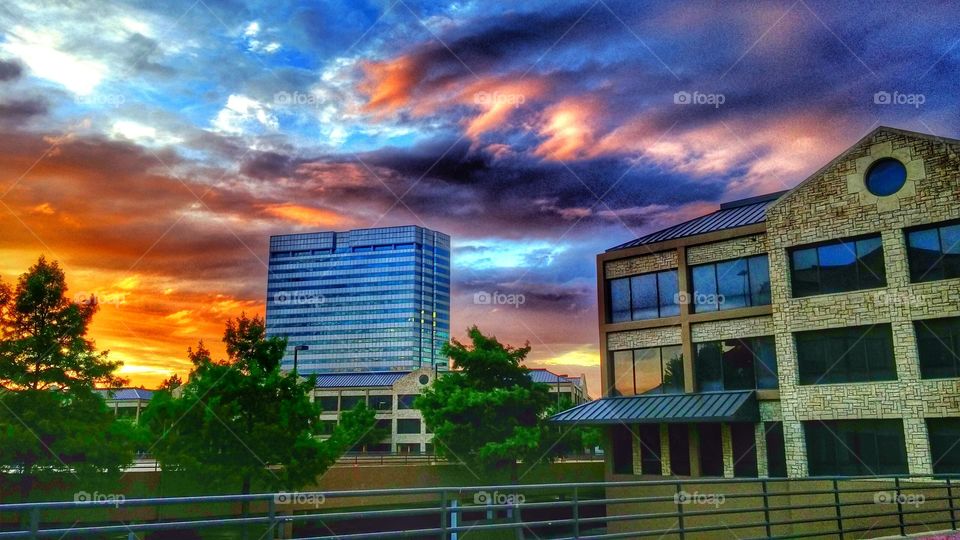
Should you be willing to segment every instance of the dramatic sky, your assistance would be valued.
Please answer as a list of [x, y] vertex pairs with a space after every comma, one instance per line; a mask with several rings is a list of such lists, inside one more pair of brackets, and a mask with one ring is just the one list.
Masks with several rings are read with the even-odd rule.
[[[9, 0], [0, 5], [0, 278], [10, 283], [42, 254], [61, 262], [74, 295], [98, 294], [103, 304], [91, 331], [97, 345], [126, 363], [122, 374], [146, 386], [187, 367], [185, 349], [200, 339], [217, 346], [227, 317], [264, 312], [267, 236], [279, 233], [415, 223], [453, 236], [453, 328], [456, 336], [472, 323], [512, 344], [532, 344], [531, 364], [573, 374], [587, 372], [594, 396], [599, 390], [594, 255], [621, 242], [714, 209], [720, 201], [791, 187], [879, 124], [957, 137], [960, 6], [946, 2], [864, 4], [801, 0], [782, 2], [540, 2], [353, 0], [284, 4], [272, 1], [56, 2]], [[477, 305], [473, 297], [480, 292], [524, 295], [523, 305]]]

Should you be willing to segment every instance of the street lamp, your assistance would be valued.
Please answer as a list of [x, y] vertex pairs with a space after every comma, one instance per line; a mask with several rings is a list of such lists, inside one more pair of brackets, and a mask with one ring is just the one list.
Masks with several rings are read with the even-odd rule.
[[297, 371], [298, 359], [298, 351], [304, 351], [309, 350], [309, 347], [306, 345], [296, 345], [293, 349], [294, 355], [293, 368], [293, 372], [295, 375]]

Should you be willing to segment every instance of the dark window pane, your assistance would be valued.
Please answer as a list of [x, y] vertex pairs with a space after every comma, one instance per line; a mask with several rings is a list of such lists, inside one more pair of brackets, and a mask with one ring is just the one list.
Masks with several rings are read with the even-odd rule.
[[783, 426], [781, 422], [768, 422], [764, 424], [767, 455], [768, 473], [770, 477], [779, 478], [785, 478], [787, 475]]
[[701, 423], [696, 425], [696, 429], [698, 430], [701, 472], [702, 476], [723, 476], [723, 456], [721, 428], [719, 423]]
[[778, 388], [778, 380], [777, 363], [775, 345], [775, 341], [772, 336], [756, 338], [749, 340], [756, 360], [755, 365], [757, 380], [757, 388], [762, 389], [773, 389]]
[[341, 410], [346, 411], [352, 410], [360, 403], [365, 403], [365, 396], [341, 396]]
[[629, 321], [631, 317], [630, 299], [629, 278], [613, 279], [609, 282], [610, 298], [610, 322], [620, 322]]
[[418, 395], [416, 394], [402, 394], [398, 396], [398, 409], [410, 409], [414, 408], [414, 402]]
[[420, 419], [397, 419], [397, 434], [421, 434], [421, 423]]
[[369, 397], [369, 406], [373, 409], [379, 411], [387, 411], [392, 410], [392, 395], [380, 396], [373, 395]]
[[758, 477], [758, 467], [754, 426], [752, 423], [730, 423], [731, 439], [734, 463], [734, 477]]
[[882, 287], [886, 284], [882, 241], [880, 237], [874, 237], [857, 241], [856, 246], [858, 263], [859, 281], [859, 289]]
[[678, 279], [676, 270], [661, 272], [657, 274], [659, 294], [660, 313], [660, 317], [677, 316], [680, 312], [678, 300]]
[[714, 265], [697, 266], [692, 268], [693, 294], [693, 307], [695, 312], [714, 311], [718, 309], [717, 296], [717, 287], [715, 269]]
[[959, 224], [944, 227], [940, 230], [943, 272], [944, 278], [955, 278], [960, 277], [960, 224]]
[[329, 412], [333, 412], [338, 411], [338, 396], [322, 396], [318, 398], [322, 411]]
[[828, 366], [825, 359], [825, 353], [826, 345], [825, 340], [819, 337], [814, 333], [796, 333], [796, 343], [798, 360], [799, 384], [812, 384], [817, 383], [826, 370]]
[[699, 392], [719, 391], [723, 390], [723, 384], [721, 364], [722, 362], [722, 350], [720, 342], [716, 341], [714, 342], [701, 343], [696, 345], [695, 368], [697, 387]]
[[636, 391], [634, 381], [633, 358], [633, 351], [629, 350], [623, 351], [615, 351], [613, 354], [613, 367], [614, 387], [617, 395], [626, 396], [636, 395]]
[[796, 298], [819, 293], [819, 285], [817, 251], [815, 248], [795, 250], [792, 254], [792, 282], [793, 294]]
[[671, 474], [679, 476], [689, 476], [691, 472], [690, 463], [690, 447], [688, 424], [668, 424], [668, 431], [670, 463]]
[[640, 448], [641, 473], [645, 475], [662, 475], [660, 429], [658, 424], [642, 424], [637, 426], [637, 443]]
[[634, 365], [636, 376], [636, 388], [637, 394], [652, 393], [658, 393], [662, 392], [661, 383], [661, 369], [660, 348], [647, 348], [634, 350]]
[[749, 278], [745, 258], [716, 264], [717, 270], [718, 291], [721, 298], [719, 308], [720, 310], [746, 307], [749, 303]]
[[960, 473], [960, 432], [960, 418], [932, 418], [927, 420], [927, 424], [933, 464], [933, 472], [937, 474], [953, 474]]
[[663, 365], [663, 389], [665, 393], [684, 393], [684, 387], [683, 355], [681, 346], [670, 346], [661, 348], [661, 358]]
[[916, 321], [915, 325], [920, 369], [922, 378], [937, 378], [956, 377], [960, 376], [960, 351], [957, 346], [960, 342], [960, 317], [951, 318]]
[[724, 390], [739, 390], [755, 388], [754, 356], [751, 350], [743, 340], [728, 340], [723, 343], [723, 369]]
[[844, 292], [857, 289], [856, 251], [854, 243], [841, 242], [839, 243], [825, 245], [818, 248], [818, 254], [820, 269], [820, 293]]
[[897, 379], [893, 353], [891, 328], [888, 323], [883, 325], [850, 327], [797, 333], [796, 338], [800, 384], [820, 384], [850, 382], [861, 382]]
[[939, 264], [941, 257], [941, 246], [938, 229], [934, 228], [925, 230], [908, 232], [908, 255], [911, 273], [911, 280], [915, 282], [943, 279], [943, 268]]
[[752, 257], [748, 259], [750, 279], [750, 289], [751, 299], [750, 304], [754, 306], [767, 305], [771, 304], [771, 298], [769, 272], [769, 265], [767, 255]]
[[627, 427], [622, 425], [614, 425], [611, 433], [613, 470], [614, 474], [633, 474], [633, 435]]
[[632, 312], [634, 320], [652, 319], [658, 317], [658, 298], [656, 286], [656, 274], [649, 274], [645, 275], [631, 277], [631, 284]]
[[807, 447], [809, 472], [810, 476], [842, 475], [907, 474], [906, 449], [901, 420], [844, 420], [842, 421], [809, 421], [803, 422]]

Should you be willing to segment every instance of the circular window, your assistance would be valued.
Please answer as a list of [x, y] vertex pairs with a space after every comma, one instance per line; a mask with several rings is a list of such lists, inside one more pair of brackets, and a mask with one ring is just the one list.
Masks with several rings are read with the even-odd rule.
[[905, 166], [898, 160], [891, 158], [884, 158], [874, 162], [867, 171], [865, 178], [867, 189], [873, 194], [877, 196], [888, 196], [893, 194], [900, 190], [906, 182], [907, 174]]
[[429, 381], [429, 376], [424, 374], [419, 377], [419, 383], [423, 385], [425, 385], [430, 382]]

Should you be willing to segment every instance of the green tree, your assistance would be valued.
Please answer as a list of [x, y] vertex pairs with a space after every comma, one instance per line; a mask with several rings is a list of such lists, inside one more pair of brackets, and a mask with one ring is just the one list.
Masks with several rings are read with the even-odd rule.
[[320, 442], [316, 437], [321, 431], [318, 405], [310, 400], [310, 393], [316, 381], [280, 371], [286, 339], [266, 336], [264, 322], [260, 317], [241, 316], [228, 322], [223, 340], [228, 354], [228, 360], [214, 361], [202, 342], [188, 353], [194, 367], [175, 398], [169, 386], [156, 394], [143, 415], [143, 420], [157, 440], [153, 452], [165, 471], [201, 471], [205, 484], [209, 482], [247, 494], [253, 489], [295, 489], [312, 482], [373, 427], [375, 412], [363, 406], [343, 414], [341, 421], [329, 439]]
[[[28, 500], [37, 481], [52, 477], [77, 479], [83, 485], [98, 485], [120, 471], [133, 461], [134, 427], [117, 421], [95, 389], [97, 385], [118, 387], [124, 382], [114, 374], [121, 363], [107, 360], [107, 352], [97, 352], [92, 341], [86, 337], [89, 324], [97, 309], [96, 302], [77, 303], [68, 299], [65, 275], [57, 263], [41, 258], [19, 280], [14, 291], [0, 283], [0, 468], [17, 473], [21, 500]], [[4, 474], [2, 482], [13, 476]]]
[[467, 330], [472, 345], [467, 346], [454, 339], [444, 347], [444, 354], [452, 358], [456, 371], [440, 377], [416, 399], [415, 405], [422, 413], [428, 428], [433, 432], [436, 451], [449, 459], [463, 462], [469, 467], [491, 475], [507, 471], [512, 481], [518, 481], [518, 461], [529, 467], [555, 456], [560, 449], [556, 444], [555, 429], [545, 423], [550, 404], [555, 404], [547, 385], [533, 382], [522, 363], [531, 347], [515, 348], [501, 344], [496, 338], [486, 336], [475, 326]]

